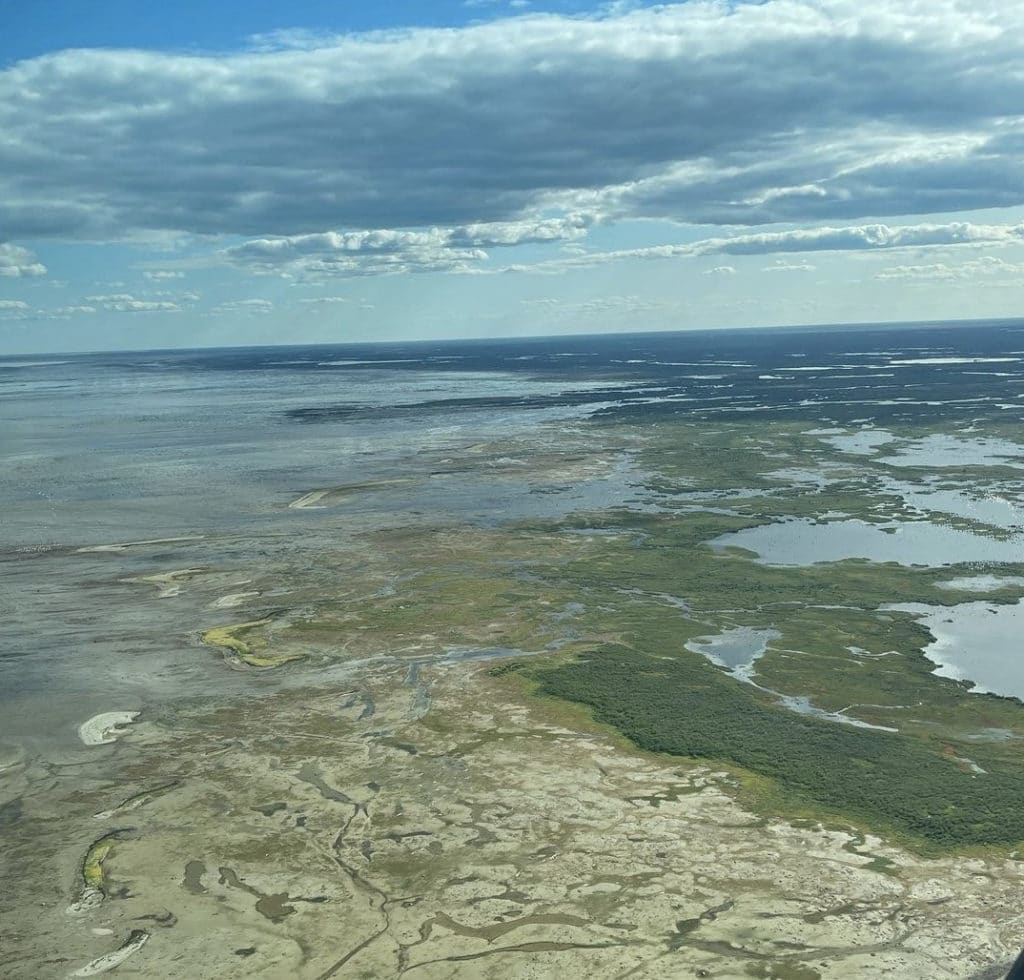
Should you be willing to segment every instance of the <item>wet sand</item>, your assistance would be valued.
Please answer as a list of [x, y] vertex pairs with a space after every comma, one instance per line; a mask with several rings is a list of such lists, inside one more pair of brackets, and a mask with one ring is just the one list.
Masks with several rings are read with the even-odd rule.
[[81, 787], [69, 797], [58, 774], [22, 802], [21, 835], [7, 850], [4, 975], [40, 978], [93, 975], [122, 961], [133, 975], [169, 977], [517, 977], [528, 957], [531, 976], [746, 976], [752, 966], [766, 976], [954, 978], [1012, 957], [1024, 918], [1019, 901], [1024, 875], [1017, 861], [958, 858], [924, 861], [871, 837], [756, 817], [734, 802], [726, 773], [628, 751], [561, 710], [525, 706], [481, 667], [432, 662], [412, 675], [407, 667], [349, 671], [343, 691], [299, 690], [258, 702], [198, 703], [144, 719], [159, 735], [145, 744], [124, 736], [113, 757], [90, 765]]

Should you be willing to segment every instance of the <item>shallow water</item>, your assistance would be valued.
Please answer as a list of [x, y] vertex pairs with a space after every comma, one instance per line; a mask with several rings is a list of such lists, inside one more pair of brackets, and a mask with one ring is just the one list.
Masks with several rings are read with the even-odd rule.
[[[162, 601], [155, 585], [130, 580], [189, 567], [224, 575], [224, 595], [245, 592], [254, 569], [270, 571], [298, 561], [316, 563], [324, 549], [345, 550], [363, 532], [404, 524], [483, 525], [518, 519], [555, 519], [578, 510], [653, 506], [655, 495], [641, 487], [642, 474], [628, 455], [582, 455], [561, 465], [566, 433], [594, 408], [576, 405], [522, 409], [492, 400], [579, 392], [610, 385], [583, 377], [524, 378], [505, 371], [449, 371], [421, 359], [423, 371], [399, 370], [394, 362], [324, 369], [322, 352], [315, 350], [289, 358], [273, 352], [228, 352], [96, 356], [53, 361], [7, 361], [0, 389], [0, 490], [4, 505], [0, 601], [7, 637], [0, 654], [0, 736], [41, 739], [74, 748], [80, 723], [102, 711], [133, 711], [175, 698], [209, 694], [226, 697], [277, 687], [283, 680], [228, 671], [195, 640], [198, 629], [234, 612], [214, 612], [185, 593]], [[288, 418], [289, 411], [344, 399], [377, 406], [380, 416], [305, 424]], [[316, 488], [375, 484], [329, 507], [294, 509], [288, 505]], [[519, 474], [514, 454], [528, 460], [552, 452], [551, 478]], [[452, 395], [470, 404], [404, 413], [399, 407]], [[491, 460], [486, 454], [494, 443], [509, 451]], [[263, 605], [283, 600], [266, 592]]]
[[780, 633], [772, 629], [755, 629], [748, 627], [736, 627], [712, 636], [697, 637], [684, 643], [686, 648], [704, 656], [714, 663], [729, 668], [729, 672], [738, 677], [749, 676], [750, 669], [758, 658], [765, 653], [770, 642], [780, 637]]
[[875, 454], [880, 448], [894, 441], [896, 437], [883, 429], [863, 429], [852, 433], [843, 432], [836, 434], [829, 434], [823, 438], [824, 442], [845, 453], [856, 455], [870, 456]]
[[1013, 605], [997, 605], [985, 602], [971, 602], [948, 607], [909, 603], [889, 606], [885, 610], [910, 613], [931, 632], [934, 640], [924, 648], [925, 656], [938, 665], [935, 674], [953, 679], [972, 681], [976, 693], [992, 693], [1024, 700], [1024, 651], [1019, 640], [1024, 633], [1024, 599]]
[[1018, 531], [1024, 528], [1024, 510], [1019, 499], [1019, 490], [1008, 491], [1002, 487], [998, 490], [987, 490], [975, 486], [962, 490], [914, 486], [894, 481], [887, 484], [887, 490], [901, 497], [907, 505], [923, 513], [934, 512], [951, 515], [1007, 531]]
[[984, 575], [961, 577], [944, 582], [937, 583], [937, 587], [949, 590], [980, 592], [988, 592], [1013, 587], [1024, 587], [1024, 577], [989, 575]]
[[958, 468], [966, 466], [1009, 466], [1024, 469], [1024, 447], [1004, 439], [981, 437], [966, 437], [942, 433], [934, 434], [901, 446], [893, 455], [882, 457], [878, 461], [889, 466], [900, 467]]
[[898, 730], [887, 726], [876, 725], [848, 716], [840, 712], [831, 712], [815, 707], [807, 697], [779, 695], [779, 705], [797, 713], [811, 716], [823, 720], [854, 727], [884, 731], [894, 732]]
[[970, 562], [1015, 563], [1024, 561], [1024, 534], [1003, 540], [946, 526], [922, 522], [894, 522], [878, 525], [859, 520], [844, 520], [819, 523], [808, 518], [769, 524], [721, 535], [709, 543], [716, 548], [736, 547], [754, 552], [764, 564], [798, 566], [855, 559], [934, 567]]
[[[1007, 384], [1024, 379], [1024, 363], [1000, 363], [999, 381], [976, 373], [1019, 342], [1016, 323], [941, 327], [709, 332], [418, 344], [273, 348], [0, 358], [0, 497], [3, 501], [0, 600], [8, 638], [0, 652], [0, 735], [64, 732], [70, 739], [83, 719], [105, 710], [133, 710], [183, 694], [239, 692], [281, 683], [270, 678], [239, 677], [196, 648], [196, 631], [212, 613], [186, 593], [163, 602], [154, 587], [123, 580], [199, 566], [224, 575], [224, 596], [250, 592], [252, 569], [317, 564], [325, 547], [344, 552], [365, 532], [404, 525], [475, 526], [618, 508], [657, 509], [671, 502], [644, 487], [647, 478], [629, 451], [603, 457], [602, 421], [642, 432], [663, 417], [727, 424], [732, 418], [796, 419], [860, 441], [904, 420], [934, 423], [962, 401], [1004, 401]], [[914, 524], [894, 535], [835, 522], [807, 533], [829, 547], [801, 545], [799, 524], [783, 525], [782, 559], [789, 564], [850, 556], [850, 537], [877, 544], [866, 556], [885, 561], [899, 536], [903, 560], [948, 561], [948, 554], [1000, 559], [1019, 545]], [[850, 367], [873, 371], [891, 359], [970, 358], [971, 375], [954, 363], [904, 365], [897, 386], [879, 373], [871, 386], [853, 378]], [[562, 453], [571, 434], [581, 458], [527, 481], [516, 462]], [[378, 482], [374, 490], [338, 497], [322, 508], [289, 508], [310, 491]], [[767, 491], [726, 487], [694, 490], [694, 499], [753, 497]], [[135, 541], [152, 542], [118, 551], [81, 553], [80, 548]], [[990, 456], [1011, 451], [1000, 440], [975, 440]], [[746, 656], [742, 645], [717, 652], [737, 661]], [[477, 446], [501, 446], [490, 458], [473, 455]], [[786, 484], [803, 463], [775, 474]], [[805, 372], [778, 367], [800, 357]], [[288, 603], [285, 595], [266, 593], [266, 601]]]

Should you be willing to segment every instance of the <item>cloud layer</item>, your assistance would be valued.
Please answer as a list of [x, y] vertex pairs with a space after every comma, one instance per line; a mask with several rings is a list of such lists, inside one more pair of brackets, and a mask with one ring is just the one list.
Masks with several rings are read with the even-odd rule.
[[92, 312], [97, 308], [114, 313], [172, 313], [181, 312], [183, 308], [178, 302], [167, 300], [155, 300], [138, 298], [131, 294], [111, 294], [85, 296], [86, 306], [70, 308], [77, 312]]
[[[819, 252], [877, 251], [966, 245], [983, 246], [999, 246], [1024, 243], [1024, 225], [985, 225], [962, 222], [895, 227], [881, 224], [789, 230], [781, 232], [763, 232], [711, 238], [685, 244], [652, 246], [625, 250], [587, 253], [541, 263], [533, 267], [541, 271], [558, 271], [577, 267], [588, 267], [626, 259], [655, 260], [719, 255], [742, 256]], [[768, 268], [780, 271], [809, 270], [814, 267], [804, 264], [785, 264]], [[731, 266], [720, 266], [710, 272], [733, 271]], [[514, 267], [506, 271], [525, 271]]]
[[[46, 238], [114, 239], [154, 233], [227, 234], [257, 239], [232, 256], [246, 262], [312, 249], [325, 264], [372, 267], [444, 268], [477, 261], [476, 250], [505, 244], [495, 226], [515, 239], [524, 221], [545, 241], [567, 237], [557, 224], [545, 240], [542, 222], [554, 215], [593, 213], [605, 219], [647, 217], [724, 224], [844, 220], [1017, 205], [1024, 200], [1024, 8], [1001, 0], [785, 0], [732, 4], [697, 1], [590, 18], [531, 15], [458, 29], [393, 32], [329, 39], [301, 49], [253, 51], [227, 56], [96, 50], [66, 51], [22, 62], [0, 73], [0, 229], [7, 241]], [[35, 266], [0, 244], [0, 275], [33, 275]], [[399, 229], [393, 242], [344, 238], [350, 229]], [[339, 241], [302, 239], [338, 228]]]
[[32, 277], [45, 275], [47, 271], [45, 266], [37, 261], [34, 255], [28, 250], [19, 246], [8, 243], [0, 242], [0, 278], [11, 278]]
[[225, 250], [224, 256], [233, 263], [266, 271], [292, 270], [303, 274], [345, 276], [375, 275], [408, 272], [463, 272], [489, 257], [484, 248], [499, 248], [527, 244], [573, 241], [584, 236], [591, 220], [588, 216], [572, 215], [564, 218], [514, 222], [477, 223], [446, 229], [433, 228], [427, 231], [379, 230], [344, 232], [331, 231], [304, 235], [255, 239]]

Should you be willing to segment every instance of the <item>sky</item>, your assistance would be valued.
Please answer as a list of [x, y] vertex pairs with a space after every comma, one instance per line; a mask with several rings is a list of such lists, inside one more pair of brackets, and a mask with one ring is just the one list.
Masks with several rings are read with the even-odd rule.
[[310, 0], [140, 4], [135, 0], [0, 0], [0, 353], [369, 341], [1024, 316], [1024, 5], [1014, 0], [703, 0], [661, 4], [575, 0]]

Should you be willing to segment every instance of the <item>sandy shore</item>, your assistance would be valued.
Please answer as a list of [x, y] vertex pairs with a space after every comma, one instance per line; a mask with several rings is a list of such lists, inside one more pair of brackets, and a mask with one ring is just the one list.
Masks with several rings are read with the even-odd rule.
[[[1024, 870], [1014, 860], [953, 857], [926, 861], [869, 835], [755, 816], [733, 800], [731, 777], [713, 769], [633, 751], [554, 704], [525, 704], [482, 666], [420, 662], [415, 672], [401, 663], [354, 669], [339, 693], [309, 690], [278, 694], [257, 704], [198, 704], [153, 721], [153, 740], [98, 759], [95, 775], [69, 800], [55, 786], [26, 801], [22, 819], [35, 830], [10, 847], [8, 975], [39, 980], [98, 975], [130, 959], [132, 975], [169, 978], [366, 977], [460, 980], [518, 977], [791, 977], [809, 980], [876, 980], [877, 976], [961, 980], [1012, 958], [1023, 927]], [[103, 738], [127, 712], [96, 716], [89, 731]]]
[[132, 723], [138, 716], [140, 712], [136, 711], [103, 712], [94, 716], [79, 726], [78, 733], [81, 740], [85, 745], [92, 746], [112, 743], [118, 740], [125, 733], [124, 729]]

